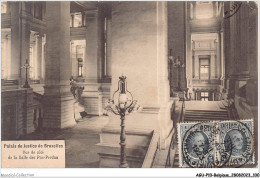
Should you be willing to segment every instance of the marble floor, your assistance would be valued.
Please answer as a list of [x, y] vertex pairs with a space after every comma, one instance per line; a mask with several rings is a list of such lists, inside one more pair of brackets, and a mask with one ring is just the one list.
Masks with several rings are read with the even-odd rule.
[[75, 127], [58, 131], [45, 130], [28, 135], [23, 139], [30, 140], [65, 140], [65, 144], [66, 148], [65, 152], [66, 154], [66, 168], [99, 168], [99, 158], [95, 144], [99, 143], [99, 134], [104, 126], [108, 123], [109, 119], [107, 116], [102, 116], [100, 117], [96, 116], [94, 117], [90, 117], [82, 119]]

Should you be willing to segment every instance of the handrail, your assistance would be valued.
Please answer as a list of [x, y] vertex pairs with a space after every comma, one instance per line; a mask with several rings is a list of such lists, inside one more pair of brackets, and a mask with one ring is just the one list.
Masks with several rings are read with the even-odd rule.
[[[169, 168], [170, 166], [170, 169], [173, 165], [173, 162], [171, 165], [171, 157], [170, 152], [171, 154], [171, 148], [174, 148], [174, 144], [176, 133], [177, 132], [173, 133], [170, 144], [168, 152], [166, 161], [165, 168]], [[179, 123], [181, 119], [182, 122], [183, 120], [183, 114], [185, 106], [185, 99], [183, 98], [182, 106], [180, 116], [178, 120]], [[174, 161], [173, 159], [172, 161]]]
[[238, 114], [234, 103], [228, 102], [228, 105], [227, 110], [229, 119], [234, 120], [238, 120], [239, 119], [239, 115]]
[[153, 130], [153, 134], [150, 142], [149, 145], [148, 149], [145, 156], [144, 161], [142, 165], [142, 168], [151, 168], [153, 164], [155, 156], [157, 151], [159, 136], [158, 132], [154, 131]]

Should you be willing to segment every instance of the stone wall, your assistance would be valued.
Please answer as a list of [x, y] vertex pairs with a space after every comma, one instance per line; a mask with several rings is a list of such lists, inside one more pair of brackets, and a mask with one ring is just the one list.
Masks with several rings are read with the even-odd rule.
[[[258, 73], [257, 42], [258, 33], [257, 26], [258, 21], [257, 14], [258, 11], [256, 2], [224, 2], [224, 11], [228, 11], [235, 3], [241, 3], [240, 7], [234, 15], [224, 20], [224, 45], [226, 66], [225, 70], [226, 74], [226, 87], [228, 98], [229, 99], [233, 100], [240, 119], [254, 119], [254, 132], [255, 142], [258, 138], [258, 130], [257, 132], [258, 116], [257, 108], [258, 106]], [[256, 153], [256, 157], [259, 155]]]
[[1, 118], [1, 126], [2, 124], [1, 135], [3, 140], [10, 140], [17, 139], [22, 136], [31, 133], [35, 130], [33, 118], [34, 105], [33, 98], [33, 93], [32, 89], [17, 89], [15, 90], [10, 90], [2, 91], [1, 94], [2, 95], [1, 102], [1, 111], [2, 109]]

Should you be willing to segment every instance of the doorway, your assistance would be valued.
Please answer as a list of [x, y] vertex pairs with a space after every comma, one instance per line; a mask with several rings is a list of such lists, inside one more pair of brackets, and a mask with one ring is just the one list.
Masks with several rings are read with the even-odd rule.
[[209, 64], [209, 58], [200, 58], [199, 63], [200, 61], [200, 71], [199, 69], [200, 75], [200, 80], [209, 80], [209, 69], [210, 71]]
[[201, 92], [201, 100], [204, 101], [209, 101], [209, 92]]

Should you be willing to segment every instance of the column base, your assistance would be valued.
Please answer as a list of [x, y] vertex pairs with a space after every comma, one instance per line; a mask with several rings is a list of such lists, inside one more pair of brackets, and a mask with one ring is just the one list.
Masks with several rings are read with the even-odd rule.
[[75, 101], [73, 97], [71, 96], [44, 96], [43, 111], [44, 109], [43, 122], [43, 128], [47, 128], [60, 129], [65, 128], [72, 127], [76, 125], [76, 122], [74, 118], [74, 114], [73, 105]]
[[110, 97], [110, 91], [111, 83], [92, 83], [88, 84], [84, 84], [85, 88], [82, 95], [82, 104], [84, 105], [85, 111], [88, 114], [92, 115], [96, 115], [100, 116], [103, 115], [103, 110], [105, 106], [105, 105]]
[[96, 115], [100, 116], [103, 114], [102, 105], [102, 95], [100, 89], [100, 84], [96, 83], [91, 83], [93, 84], [85, 84], [84, 86], [85, 88], [82, 94], [81, 99], [83, 105], [85, 109], [85, 112], [88, 112], [86, 113], [92, 115]]

